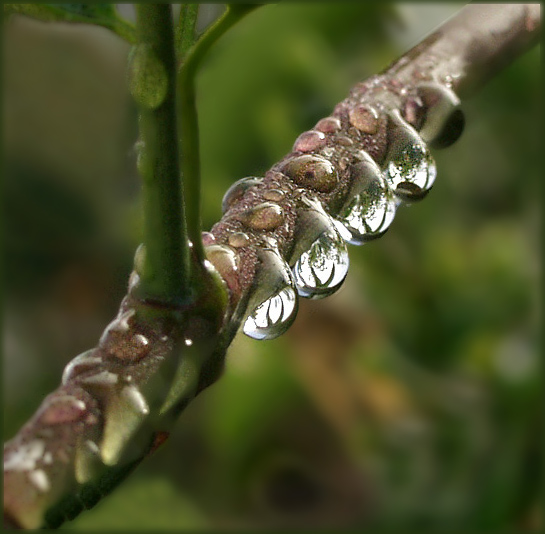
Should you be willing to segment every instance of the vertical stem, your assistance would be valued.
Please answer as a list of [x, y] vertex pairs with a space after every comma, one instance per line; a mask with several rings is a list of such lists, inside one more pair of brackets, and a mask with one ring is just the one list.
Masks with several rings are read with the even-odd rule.
[[140, 274], [142, 283], [137, 291], [140, 297], [153, 299], [166, 303], [174, 303], [185, 300], [189, 291], [189, 251], [183, 209], [183, 194], [181, 185], [178, 155], [178, 138], [176, 118], [176, 61], [174, 47], [174, 37], [171, 8], [169, 4], [146, 4], [136, 4], [137, 22], [137, 45], [133, 53], [131, 90], [139, 108], [140, 115], [139, 120], [141, 140], [143, 147], [139, 168], [143, 183], [143, 207], [145, 220], [144, 239], [146, 254]]
[[182, 4], [180, 7], [179, 21], [175, 33], [176, 50], [178, 54], [178, 58], [180, 62], [184, 59], [187, 53], [195, 41], [196, 24], [198, 14], [199, 4]]
[[193, 244], [193, 250], [196, 258], [200, 263], [204, 258], [204, 251], [201, 238], [201, 216], [200, 165], [198, 119], [195, 97], [195, 80], [197, 71], [201, 61], [210, 48], [222, 35], [248, 12], [257, 6], [245, 6], [240, 10], [229, 5], [226, 11], [200, 38], [196, 46], [190, 49], [186, 55], [178, 74], [178, 92], [179, 100], [178, 121], [180, 136], [180, 149], [184, 191], [185, 198], [190, 199], [186, 207], [187, 213], [187, 226], [188, 236]]

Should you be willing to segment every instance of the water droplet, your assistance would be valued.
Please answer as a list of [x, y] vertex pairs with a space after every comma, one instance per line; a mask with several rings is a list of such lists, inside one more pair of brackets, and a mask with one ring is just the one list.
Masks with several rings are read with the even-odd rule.
[[359, 130], [365, 133], [370, 134], [376, 133], [378, 129], [378, 114], [375, 109], [367, 105], [358, 105], [349, 111], [349, 120], [351, 124]]
[[78, 382], [89, 386], [96, 386], [102, 388], [108, 388], [114, 385], [118, 382], [118, 375], [115, 374], [108, 371], [101, 371], [101, 372], [88, 376], [82, 377]]
[[258, 185], [262, 183], [262, 179], [254, 177], [245, 177], [233, 183], [229, 188], [224, 195], [222, 202], [222, 212], [226, 213], [233, 204], [243, 196], [246, 191], [250, 188]]
[[81, 400], [71, 395], [60, 395], [62, 396], [50, 397], [49, 404], [41, 416], [41, 422], [52, 425], [57, 424], [71, 423], [82, 419], [87, 412], [86, 404]]
[[254, 339], [272, 339], [284, 333], [291, 325], [296, 317], [298, 306], [298, 300], [294, 285], [293, 276], [288, 266], [277, 253], [271, 250], [260, 250], [259, 255], [260, 265], [256, 273], [252, 292], [246, 310], [252, 310], [244, 323], [243, 332]]
[[123, 387], [118, 394], [107, 399], [104, 420], [103, 438], [100, 444], [100, 454], [105, 465], [113, 465], [117, 464], [121, 457], [124, 449], [149, 413], [149, 407], [146, 400], [140, 391], [133, 385]]
[[337, 223], [324, 210], [320, 203], [316, 200], [303, 197], [299, 200], [303, 206], [298, 208], [295, 232], [295, 238], [293, 247], [289, 254], [288, 263], [293, 266], [294, 278], [299, 295], [308, 298], [321, 298], [333, 293], [340, 287], [348, 271], [348, 254], [344, 240], [337, 229]]
[[301, 256], [294, 267], [294, 275], [299, 295], [308, 298], [322, 298], [332, 294], [339, 289], [347, 275], [349, 264], [349, 260], [345, 242], [335, 230], [323, 234], [312, 244], [310, 249]]
[[338, 182], [338, 175], [332, 163], [322, 157], [313, 155], [302, 155], [287, 160], [282, 166], [282, 172], [292, 179], [295, 182], [303, 187], [310, 188], [323, 192], [329, 192], [334, 189]]
[[129, 293], [135, 290], [135, 289], [140, 283], [140, 278], [139, 274], [135, 271], [132, 271], [129, 277], [128, 286], [128, 291]]
[[238, 219], [251, 229], [258, 230], [273, 230], [284, 222], [284, 218], [282, 208], [277, 204], [269, 202], [264, 202], [249, 209], [239, 214]]
[[296, 140], [293, 147], [293, 151], [306, 152], [310, 152], [314, 151], [326, 144], [326, 137], [324, 133], [320, 131], [312, 130], [311, 131], [303, 132]]
[[95, 368], [102, 363], [102, 359], [97, 356], [92, 356], [96, 349], [91, 349], [77, 356], [68, 363], [63, 372], [62, 379], [62, 384], [64, 385], [78, 375]]
[[359, 245], [383, 235], [389, 227], [394, 218], [396, 210], [396, 199], [387, 186], [381, 170], [370, 157], [366, 156], [364, 160], [354, 165], [351, 169], [351, 186], [346, 203], [339, 212], [337, 218], [346, 228], [350, 234], [348, 241], [352, 244]]
[[297, 296], [293, 287], [286, 287], [278, 293], [259, 305], [247, 319], [244, 324], [243, 330], [246, 335], [255, 339], [272, 339], [284, 333], [290, 326], [294, 318], [297, 304]]
[[204, 231], [206, 232], [202, 232], [202, 240], [203, 246], [208, 246], [214, 244], [216, 241], [215, 237], [212, 233], [208, 232]]
[[267, 189], [263, 194], [263, 198], [270, 201], [277, 202], [281, 201], [285, 196], [284, 192], [278, 189]]
[[146, 256], [146, 247], [142, 242], [137, 248], [135, 252], [133, 263], [134, 263], [134, 268], [136, 272], [141, 277], [144, 271]]
[[341, 122], [338, 118], [334, 117], [327, 117], [322, 119], [316, 124], [315, 129], [322, 132], [327, 133], [333, 133], [341, 129]]
[[149, 353], [150, 347], [148, 338], [140, 333], [131, 333], [129, 321], [135, 315], [135, 311], [131, 309], [125, 312], [111, 322], [106, 328], [99, 341], [99, 347], [111, 355], [119, 359], [124, 360], [136, 361], [141, 359]]
[[168, 92], [168, 77], [167, 72], [162, 62], [157, 56], [150, 45], [146, 44], [140, 44], [132, 48], [129, 58], [128, 84], [130, 92], [137, 104], [152, 110], [158, 108], [164, 101]]
[[[436, 177], [436, 165], [428, 149], [416, 131], [400, 117], [399, 112], [391, 114], [391, 126], [392, 130], [390, 133], [391, 145], [386, 159], [387, 163], [385, 174], [386, 180], [395, 193], [397, 188], [400, 184], [400, 198], [406, 200], [408, 195], [411, 195], [411, 200], [420, 200], [431, 189]], [[406, 182], [413, 184], [412, 186], [407, 186]]]
[[465, 120], [464, 115], [461, 109], [461, 102], [455, 93], [447, 87], [437, 84], [422, 84], [417, 87], [418, 94], [422, 101], [425, 110], [425, 114], [421, 127], [417, 128], [421, 137], [434, 148], [445, 148], [451, 145], [459, 138], [463, 131], [465, 124]]
[[229, 235], [228, 240], [228, 244], [236, 248], [243, 247], [248, 245], [250, 241], [248, 235], [242, 232], [236, 232]]
[[205, 253], [209, 262], [213, 265], [214, 269], [216, 270], [232, 292], [236, 293], [240, 290], [238, 276], [238, 260], [236, 255], [232, 248], [224, 245], [211, 245], [206, 247], [205, 248]]
[[102, 462], [100, 458], [100, 452], [99, 448], [95, 442], [89, 439], [86, 439], [79, 442], [76, 450], [74, 460], [74, 473], [76, 480], [79, 484], [83, 484], [93, 479], [100, 470], [102, 466]]
[[45, 472], [41, 469], [37, 469], [29, 472], [28, 475], [29, 479], [34, 487], [39, 491], [43, 493], [47, 492], [50, 488], [50, 483], [48, 478]]

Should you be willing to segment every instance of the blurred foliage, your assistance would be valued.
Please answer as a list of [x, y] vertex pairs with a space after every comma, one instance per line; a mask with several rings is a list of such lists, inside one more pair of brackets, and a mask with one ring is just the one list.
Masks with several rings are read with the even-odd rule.
[[[189, 405], [170, 440], [113, 495], [65, 527], [80, 529], [122, 528], [189, 529], [232, 527], [368, 527], [370, 532], [415, 529], [420, 532], [494, 530], [511, 527], [538, 530], [543, 521], [538, 508], [542, 456], [539, 342], [540, 202], [539, 50], [532, 50], [490, 83], [479, 96], [464, 105], [468, 127], [456, 145], [436, 155], [439, 179], [425, 202], [401, 209], [386, 236], [363, 247], [350, 247], [351, 269], [342, 291], [323, 301], [304, 301], [292, 329], [278, 340], [258, 342], [239, 336], [229, 351], [226, 375]], [[6, 439], [30, 416], [42, 398], [58, 384], [63, 365], [76, 354], [93, 346], [121, 300], [141, 228], [135, 159], [136, 113], [125, 88], [124, 71], [128, 46], [102, 29], [48, 26], [12, 18], [4, 35], [5, 224], [4, 385]], [[245, 175], [259, 175], [289, 150], [296, 136], [329, 112], [354, 83], [382, 69], [401, 52], [392, 35], [403, 31], [394, 4], [274, 4], [257, 9], [220, 41], [207, 60], [198, 81], [205, 229], [220, 217], [221, 197], [231, 182]]]

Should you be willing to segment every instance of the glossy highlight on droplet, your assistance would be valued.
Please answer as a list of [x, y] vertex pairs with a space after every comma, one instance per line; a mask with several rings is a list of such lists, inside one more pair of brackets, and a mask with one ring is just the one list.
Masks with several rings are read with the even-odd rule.
[[384, 234], [392, 223], [396, 212], [396, 200], [392, 192], [388, 187], [380, 169], [369, 156], [365, 155], [365, 159], [351, 167], [351, 187], [347, 202], [339, 211], [337, 218], [349, 232], [350, 236], [348, 242], [355, 245], [361, 245]]
[[264, 202], [253, 207], [239, 214], [237, 218], [248, 227], [254, 230], [273, 230], [279, 226], [284, 222], [283, 210], [279, 205], [271, 202]]
[[329, 192], [334, 189], [338, 182], [338, 175], [332, 163], [321, 156], [311, 155], [302, 155], [287, 160], [281, 167], [282, 172], [292, 179], [296, 183], [302, 187], [311, 188], [321, 192]]
[[296, 140], [293, 147], [293, 151], [304, 152], [312, 152], [325, 145], [326, 141], [326, 137], [324, 133], [320, 131], [314, 130], [310, 130], [312, 131], [303, 132]]
[[298, 308], [298, 300], [293, 278], [290, 268], [276, 251], [269, 249], [263, 249], [258, 252], [259, 263], [254, 277], [254, 281], [246, 308], [246, 319], [243, 325], [243, 333], [255, 339], [272, 339], [284, 333], [292, 324], [296, 316]]
[[255, 177], [245, 177], [233, 183], [229, 188], [224, 195], [222, 202], [222, 213], [226, 213], [233, 204], [243, 196], [246, 191], [250, 188], [258, 185], [262, 183], [262, 179]]
[[334, 133], [341, 129], [341, 122], [338, 118], [334, 117], [327, 117], [322, 119], [316, 124], [315, 129], [324, 133]]
[[390, 188], [395, 192], [398, 186], [403, 183], [412, 183], [412, 186], [403, 185], [400, 198], [406, 197], [407, 193], [411, 194], [414, 201], [424, 197], [426, 192], [430, 190], [436, 178], [436, 167], [435, 162], [426, 145], [415, 130], [399, 116], [397, 112], [392, 114], [390, 122], [392, 143], [386, 159], [387, 163], [384, 175]]
[[375, 109], [367, 105], [358, 105], [349, 110], [349, 120], [352, 125], [360, 131], [367, 134], [372, 134], [377, 132], [378, 128], [378, 114]]
[[289, 327], [294, 319], [297, 305], [297, 296], [293, 287], [286, 287], [276, 294], [258, 306], [246, 320], [243, 327], [243, 332], [248, 336], [259, 340], [272, 339], [284, 333]]
[[349, 266], [349, 258], [345, 242], [333, 226], [330, 231], [324, 233], [313, 243], [308, 251], [302, 254], [295, 264], [293, 271], [297, 290], [300, 296], [314, 299], [323, 298], [332, 294], [340, 288], [346, 277]]

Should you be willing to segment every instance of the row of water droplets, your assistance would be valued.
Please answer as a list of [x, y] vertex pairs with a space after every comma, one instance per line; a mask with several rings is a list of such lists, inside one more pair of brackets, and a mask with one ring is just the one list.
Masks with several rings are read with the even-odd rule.
[[[297, 216], [293, 249], [284, 260], [274, 248], [258, 251], [263, 268], [258, 271], [247, 307], [250, 311], [243, 325], [243, 332], [254, 339], [271, 339], [284, 333], [294, 321], [298, 307], [298, 296], [314, 299], [326, 297], [338, 290], [344, 281], [348, 271], [349, 261], [346, 243], [361, 245], [383, 235], [390, 226], [401, 203], [423, 199], [433, 185], [436, 175], [436, 166], [427, 146], [417, 132], [396, 110], [388, 114], [389, 146], [382, 168], [364, 151], [358, 150], [349, 163], [350, 185], [343, 204], [333, 217], [325, 211], [317, 195], [332, 192], [339, 182], [337, 171], [329, 159], [335, 149], [334, 143], [328, 142], [328, 138], [341, 130], [341, 121], [335, 117], [328, 117], [319, 121], [315, 128], [299, 136], [294, 145], [295, 155], [282, 164], [280, 172], [301, 188], [297, 208]], [[250, 210], [244, 221], [249, 230], [273, 229], [282, 222], [282, 210], [277, 204], [266, 202]], [[351, 126], [366, 134], [377, 132], [379, 118], [378, 113], [370, 106], [360, 105], [350, 110], [349, 119]], [[223, 204], [224, 212], [250, 188], [261, 184], [261, 179], [253, 177], [239, 180], [226, 193]], [[230, 235], [228, 244], [235, 247], [249, 245], [250, 239], [244, 233]], [[236, 262], [236, 254], [232, 254], [232, 263]]]

